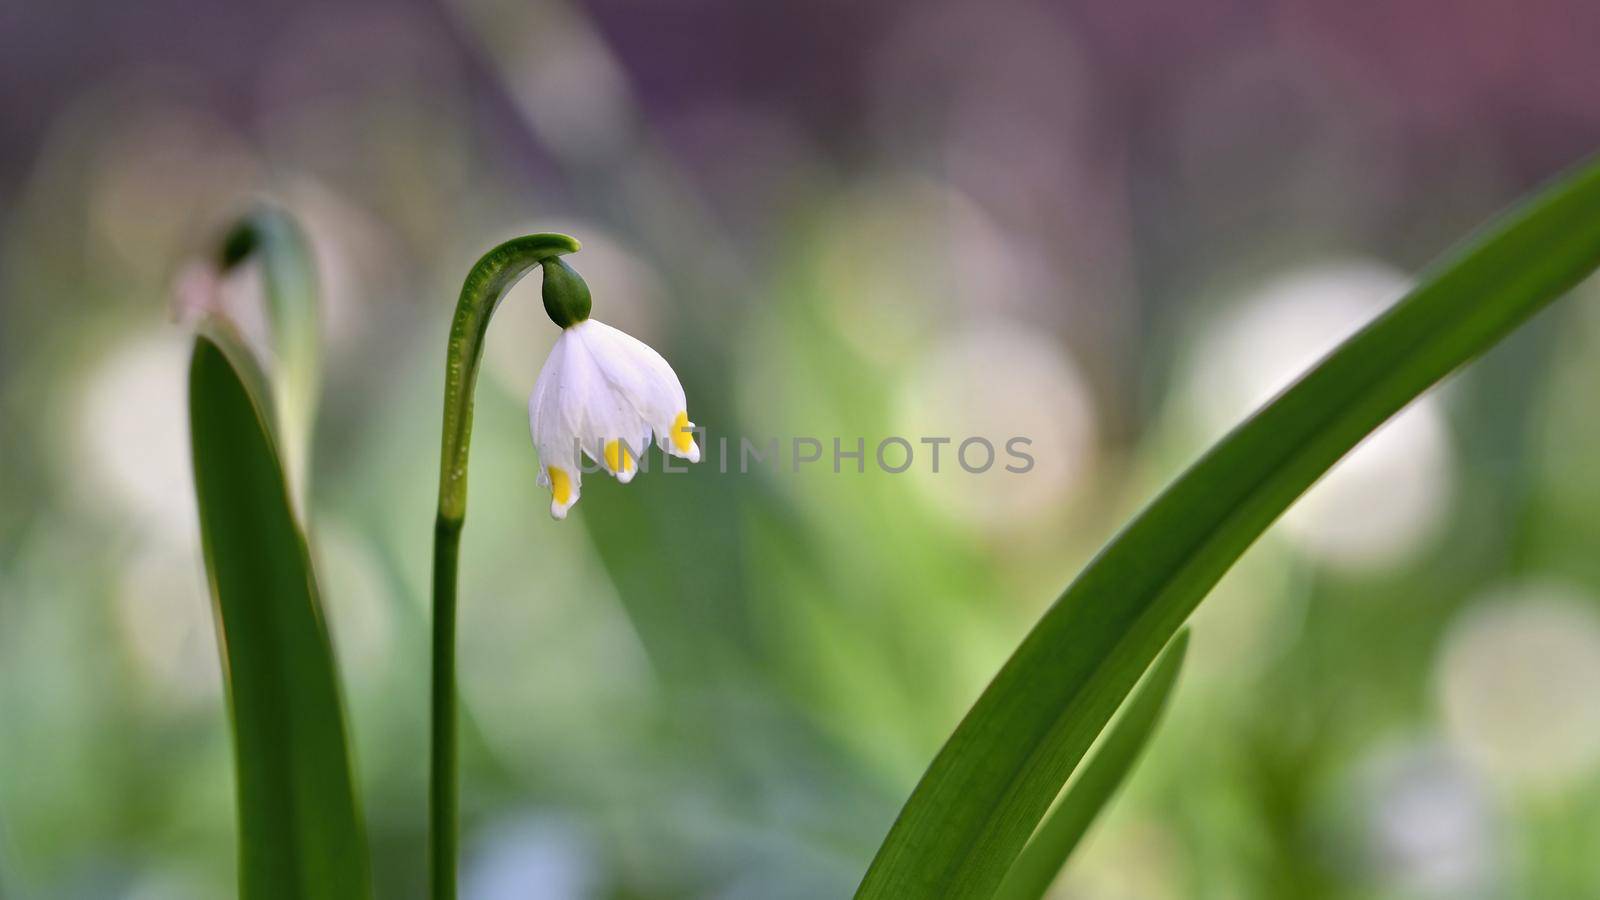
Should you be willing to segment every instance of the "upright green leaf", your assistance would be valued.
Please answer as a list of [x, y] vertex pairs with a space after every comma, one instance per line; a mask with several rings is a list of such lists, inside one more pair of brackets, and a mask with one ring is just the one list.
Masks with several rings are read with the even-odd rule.
[[1159, 722], [1182, 665], [1188, 642], [1188, 630], [1181, 631], [1149, 671], [1094, 750], [1092, 757], [1066, 786], [1063, 796], [1017, 858], [994, 896], [1003, 900], [1037, 900], [1044, 895], [1086, 832], [1133, 768]]
[[1430, 386], [1492, 345], [1600, 265], [1600, 165], [1591, 164], [1540, 192], [1422, 277], [1419, 286], [1216, 445], [1144, 510], [1087, 567], [1029, 633], [937, 755], [891, 829], [857, 892], [863, 898], [990, 897], [1059, 789], [1141, 673], [1220, 577], [1285, 509], [1358, 442]]
[[337, 676], [306, 540], [295, 515], [271, 420], [269, 396], [250, 356], [216, 331], [197, 337], [190, 370], [191, 441], [202, 538], [222, 653], [234, 738], [239, 837], [239, 887], [243, 900], [346, 900], [370, 896], [370, 876], [364, 833], [354, 797]]

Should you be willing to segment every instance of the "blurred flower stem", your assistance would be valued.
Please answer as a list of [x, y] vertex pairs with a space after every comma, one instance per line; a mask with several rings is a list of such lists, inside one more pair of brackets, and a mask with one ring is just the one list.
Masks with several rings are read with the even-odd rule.
[[[270, 379], [271, 426], [286, 462], [292, 498], [303, 516], [309, 491], [309, 453], [320, 379], [318, 282], [310, 244], [300, 225], [286, 211], [269, 202], [258, 202], [224, 232], [210, 254], [183, 267], [174, 284], [174, 314], [179, 321], [197, 329], [210, 322], [237, 336], [249, 348], [263, 374]], [[252, 309], [242, 309], [227, 300], [225, 282], [248, 264], [256, 264], [260, 277], [259, 293], [249, 298], [251, 304], [260, 303], [265, 333], [246, 325], [256, 320]]]
[[263, 361], [271, 377], [278, 428], [294, 497], [303, 517], [309, 492], [310, 437], [315, 417], [320, 376], [319, 352], [318, 287], [309, 241], [299, 224], [285, 211], [265, 201], [252, 208], [224, 237], [220, 255], [221, 270], [227, 272], [255, 257], [259, 262], [271, 336], [271, 351], [276, 359]]
[[429, 826], [429, 871], [431, 900], [452, 900], [456, 897], [459, 832], [458, 797], [457, 695], [455, 665], [455, 642], [459, 549], [466, 507], [468, 459], [475, 387], [489, 321], [507, 291], [532, 269], [549, 259], [579, 250], [577, 240], [561, 234], [535, 234], [506, 241], [481, 257], [466, 276], [453, 319], [448, 344], [442, 435], [440, 482], [434, 553]]

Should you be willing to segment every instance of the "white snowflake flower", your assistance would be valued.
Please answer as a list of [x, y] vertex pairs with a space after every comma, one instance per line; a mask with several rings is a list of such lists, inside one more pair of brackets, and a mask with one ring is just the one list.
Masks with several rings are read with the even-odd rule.
[[[613, 327], [586, 317], [586, 302], [579, 307], [582, 316], [551, 316], [559, 322], [570, 318], [541, 371], [529, 400], [530, 429], [542, 465], [538, 483], [552, 490], [551, 516], [562, 520], [581, 494], [582, 456], [587, 456], [624, 484], [632, 480], [652, 439], [665, 453], [697, 463], [702, 458], [688, 417], [686, 395], [679, 379], [665, 359], [648, 345]], [[547, 287], [551, 278], [551, 266], [546, 266]]]

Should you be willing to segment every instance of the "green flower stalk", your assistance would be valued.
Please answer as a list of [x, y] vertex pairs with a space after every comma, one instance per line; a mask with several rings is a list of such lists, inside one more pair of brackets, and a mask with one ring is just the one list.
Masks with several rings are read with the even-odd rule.
[[436, 900], [452, 900], [456, 896], [459, 829], [455, 643], [459, 550], [466, 505], [468, 461], [474, 391], [489, 321], [508, 290], [535, 267], [543, 268], [543, 302], [550, 319], [563, 330], [537, 380], [529, 402], [531, 432], [540, 457], [539, 483], [552, 491], [551, 515], [560, 520], [578, 499], [584, 455], [625, 484], [631, 480], [652, 437], [664, 451], [696, 462], [699, 457], [682, 387], [672, 369], [653, 349], [620, 331], [590, 318], [591, 298], [587, 284], [560, 257], [580, 250], [579, 241], [562, 234], [536, 234], [509, 240], [485, 254], [470, 270], [460, 294], [451, 329], [447, 358], [438, 509], [435, 530], [432, 663], [432, 725], [430, 767], [430, 896]]

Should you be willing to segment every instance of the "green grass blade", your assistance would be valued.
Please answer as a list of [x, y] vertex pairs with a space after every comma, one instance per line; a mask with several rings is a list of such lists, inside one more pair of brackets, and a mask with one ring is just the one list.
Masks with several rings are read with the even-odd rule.
[[1063, 796], [1021, 852], [994, 896], [1003, 900], [1037, 900], [1044, 895], [1088, 829], [1133, 768], [1159, 722], [1178, 675], [1187, 648], [1188, 630], [1180, 632], [1157, 660], [1096, 747], [1092, 756], [1067, 786]]
[[1221, 576], [1283, 511], [1358, 442], [1431, 385], [1484, 351], [1600, 265], [1600, 165], [1590, 164], [1539, 192], [1426, 274], [1415, 289], [1211, 449], [1112, 540], [1037, 623], [936, 756], [880, 847], [858, 891], [859, 898], [990, 897], [1059, 789], [1142, 672]]
[[264, 382], [247, 354], [216, 331], [197, 337], [190, 370], [191, 440], [203, 546], [218, 627], [234, 737], [239, 836], [239, 888], [243, 900], [362, 898], [372, 894], [365, 836], [355, 803], [338, 682], [306, 540], [294, 513], [271, 422]]

